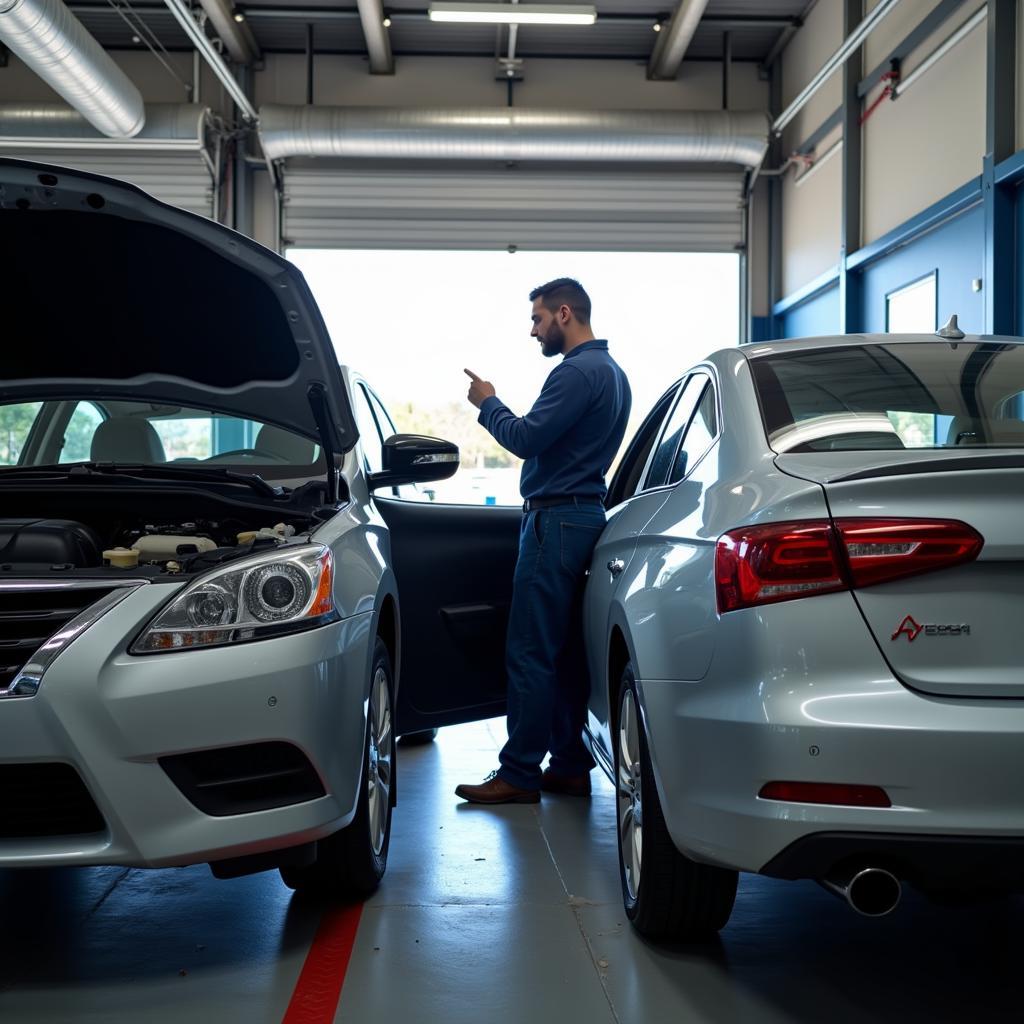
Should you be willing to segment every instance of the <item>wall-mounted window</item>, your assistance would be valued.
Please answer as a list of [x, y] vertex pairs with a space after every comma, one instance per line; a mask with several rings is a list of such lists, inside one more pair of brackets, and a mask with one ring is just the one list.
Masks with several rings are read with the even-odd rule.
[[887, 294], [886, 299], [886, 329], [888, 333], [934, 333], [937, 329], [937, 271]]

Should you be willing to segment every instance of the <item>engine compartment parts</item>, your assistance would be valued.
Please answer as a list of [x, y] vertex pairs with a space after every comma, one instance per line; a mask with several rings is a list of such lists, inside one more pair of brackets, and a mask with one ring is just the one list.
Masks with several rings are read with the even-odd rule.
[[251, 530], [237, 533], [237, 544], [249, 544], [259, 539], [284, 540], [294, 535], [296, 531], [293, 527], [282, 522], [277, 524], [272, 528], [265, 527], [255, 531]]
[[138, 566], [139, 562], [139, 552], [133, 548], [117, 547], [116, 548], [104, 550], [102, 554], [104, 563], [116, 568], [134, 568]]
[[149, 534], [139, 537], [132, 545], [132, 549], [137, 552], [139, 560], [144, 563], [163, 563], [181, 556], [196, 554], [211, 550], [217, 547], [216, 542], [208, 537], [194, 535]]
[[4, 518], [0, 522], [0, 563], [23, 564], [65, 565], [77, 568], [92, 568], [100, 566], [102, 543], [96, 531], [83, 523], [60, 519]]

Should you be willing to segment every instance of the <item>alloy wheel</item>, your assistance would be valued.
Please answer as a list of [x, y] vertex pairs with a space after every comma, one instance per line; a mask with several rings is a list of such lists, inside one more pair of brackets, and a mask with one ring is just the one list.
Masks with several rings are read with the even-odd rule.
[[639, 745], [639, 724], [633, 690], [626, 689], [623, 695], [620, 710], [617, 751], [617, 819], [624, 881], [631, 900], [636, 900], [639, 892], [642, 855], [642, 830], [643, 824]]
[[375, 855], [380, 855], [386, 838], [392, 779], [393, 744], [390, 693], [388, 677], [383, 667], [377, 667], [371, 688], [369, 714], [368, 779], [368, 820], [371, 844]]

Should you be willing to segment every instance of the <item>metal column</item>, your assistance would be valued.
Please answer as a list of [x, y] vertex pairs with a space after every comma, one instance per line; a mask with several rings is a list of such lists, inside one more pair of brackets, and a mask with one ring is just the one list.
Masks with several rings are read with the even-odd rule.
[[998, 184], [995, 173], [997, 164], [1014, 154], [1016, 138], [1016, 80], [1017, 0], [988, 0], [987, 9], [986, 152], [983, 163], [982, 184], [985, 217], [984, 280], [984, 332], [990, 334], [1013, 334], [1017, 332], [1015, 290], [1015, 183]]
[[[858, 85], [863, 73], [863, 48], [859, 47], [843, 64], [843, 80], [842, 119], [843, 131], [839, 273], [840, 332], [846, 334], [859, 332], [863, 327], [861, 281], [858, 272], [848, 269], [848, 258], [861, 246], [862, 186], [862, 163], [861, 100], [858, 95]], [[864, 17], [864, 0], [844, 0], [844, 37], [848, 38]]]

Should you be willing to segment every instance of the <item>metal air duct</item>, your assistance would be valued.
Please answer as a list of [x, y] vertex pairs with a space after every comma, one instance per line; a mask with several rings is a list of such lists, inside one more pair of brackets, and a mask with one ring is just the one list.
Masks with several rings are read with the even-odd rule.
[[374, 159], [586, 162], [725, 163], [753, 167], [760, 163], [767, 145], [769, 126], [767, 115], [758, 112], [625, 110], [600, 112], [528, 108], [465, 108], [449, 109], [345, 108], [269, 105], [260, 108], [259, 132], [266, 158], [271, 161], [295, 157], [367, 158]]
[[145, 111], [141, 93], [61, 0], [0, 0], [0, 40], [32, 70], [106, 136], [123, 138], [135, 136], [145, 124]]
[[662, 28], [648, 66], [648, 77], [655, 79], [675, 79], [679, 72], [682, 61], [708, 4], [708, 0], [680, 0], [678, 5], [668, 25]]

